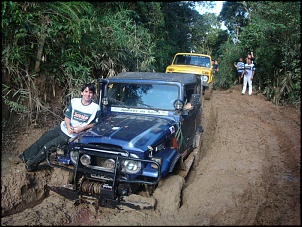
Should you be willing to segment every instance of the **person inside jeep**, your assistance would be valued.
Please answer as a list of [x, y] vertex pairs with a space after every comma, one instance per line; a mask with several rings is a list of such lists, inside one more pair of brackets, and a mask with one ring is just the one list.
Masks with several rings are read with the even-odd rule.
[[189, 102], [184, 106], [184, 110], [192, 110], [193, 109], [193, 105]]
[[26, 171], [35, 171], [38, 165], [45, 160], [46, 156], [46, 151], [54, 147], [65, 145], [68, 144], [69, 139], [77, 136], [81, 132], [85, 130], [89, 129], [98, 122], [98, 118], [100, 109], [99, 105], [93, 101], [93, 96], [96, 91], [94, 84], [90, 83], [87, 83], [82, 86], [81, 91], [81, 98], [73, 98], [70, 103], [65, 113], [65, 118], [60, 124], [56, 126], [51, 130], [47, 132], [43, 135], [35, 142], [22, 153], [18, 157], [21, 161], [25, 163]]

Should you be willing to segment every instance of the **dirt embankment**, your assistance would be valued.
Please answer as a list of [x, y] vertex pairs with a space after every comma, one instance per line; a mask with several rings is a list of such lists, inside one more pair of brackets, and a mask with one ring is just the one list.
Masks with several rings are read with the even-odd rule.
[[[214, 90], [211, 99], [205, 102], [203, 114], [204, 132], [203, 144], [201, 148], [201, 155], [197, 163], [185, 180], [178, 176], [172, 176], [163, 182], [156, 193], [158, 201], [157, 209], [153, 211], [117, 210], [106, 208], [95, 209], [92, 205], [83, 204], [76, 206], [71, 202], [53, 193], [49, 194], [45, 186], [49, 180], [52, 170], [45, 165], [41, 165], [38, 171], [33, 173], [26, 173], [23, 164], [13, 165], [6, 161], [8, 157], [22, 152], [26, 147], [37, 139], [46, 129], [31, 129], [27, 131], [16, 132], [8, 141], [3, 141], [1, 169], [1, 204], [2, 212], [1, 225], [126, 225], [285, 225], [301, 225], [300, 196], [301, 126], [300, 117], [300, 110], [288, 107], [278, 107], [265, 100], [262, 95], [242, 96], [240, 92], [240, 86], [238, 85], [230, 90], [224, 91]], [[163, 185], [173, 189], [168, 192]]]

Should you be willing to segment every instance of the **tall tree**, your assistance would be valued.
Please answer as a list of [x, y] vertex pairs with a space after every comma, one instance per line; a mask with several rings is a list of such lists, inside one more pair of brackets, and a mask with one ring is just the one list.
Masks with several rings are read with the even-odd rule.
[[219, 19], [221, 23], [223, 21], [229, 32], [235, 41], [235, 43], [239, 43], [239, 36], [240, 32], [243, 27], [247, 26], [249, 16], [249, 12], [247, 10], [246, 2], [234, 1], [235, 2], [228, 1], [224, 1], [222, 9], [219, 15]]

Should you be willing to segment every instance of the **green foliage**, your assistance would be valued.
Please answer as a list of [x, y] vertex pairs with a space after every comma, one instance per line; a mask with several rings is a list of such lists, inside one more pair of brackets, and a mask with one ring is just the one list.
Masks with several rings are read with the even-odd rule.
[[[18, 106], [27, 106], [30, 118], [34, 118], [34, 114], [46, 109], [48, 105], [43, 98], [47, 90], [51, 91], [55, 85], [61, 87], [66, 96], [62, 105], [66, 105], [69, 99], [78, 95], [79, 86], [85, 82], [95, 80], [99, 77], [113, 76], [124, 70], [136, 71], [134, 70], [147, 71], [152, 70], [152, 64], [155, 60], [153, 50], [155, 46], [149, 33], [142, 25], [137, 25], [130, 16], [130, 11], [122, 9], [116, 12], [115, 3], [106, 3], [112, 11], [104, 11], [103, 5], [99, 3], [77, 2], [43, 2], [32, 3], [22, 2], [18, 3], [2, 2], [2, 28], [3, 32], [2, 65], [6, 73], [6, 78], [3, 84], [9, 85], [13, 93], [20, 96], [13, 102], [9, 102], [12, 97], [4, 95], [3, 99], [7, 100], [6, 104], [14, 111], [19, 112]], [[27, 92], [29, 100], [21, 99], [21, 90]], [[42, 78], [47, 78], [43, 86], [38, 84]]]
[[[56, 88], [62, 91], [62, 106], [66, 106], [71, 97], [79, 96], [79, 86], [85, 82], [96, 82], [98, 78], [112, 77], [123, 71], [153, 71], [164, 72], [166, 67], [170, 64], [175, 53], [180, 52], [194, 52], [207, 53], [219, 61], [219, 72], [215, 76], [215, 87], [227, 89], [233, 85], [236, 78], [236, 70], [233, 64], [240, 57], [245, 58], [248, 52], [254, 50], [257, 69], [254, 82], [255, 88], [261, 91], [276, 104], [300, 104], [301, 89], [300, 42], [301, 21], [300, 14], [300, 2], [273, 2], [269, 1], [255, 2], [248, 1], [236, 2], [224, 2], [221, 14], [217, 17], [210, 13], [200, 15], [193, 7], [197, 4], [211, 7], [213, 3], [209, 1], [199, 2], [192, 1], [168, 2], [20, 2], [3, 1], [1, 5], [2, 53], [2, 98], [4, 105], [8, 106], [10, 111], [28, 117], [30, 122], [39, 119], [39, 114], [46, 111], [51, 112], [50, 107]], [[228, 31], [221, 30], [218, 24], [224, 21]], [[237, 37], [240, 41], [234, 44]]]
[[300, 102], [300, 86], [301, 82], [300, 49], [301, 45], [300, 36], [301, 27], [300, 12], [300, 2], [263, 2], [259, 3], [254, 3], [250, 6], [256, 10], [249, 26], [245, 27], [240, 35], [240, 39], [245, 41], [240, 44], [245, 50], [254, 50], [256, 55], [258, 86], [264, 90], [264, 94], [276, 104], [283, 104], [290, 103], [296, 105]]
[[240, 29], [246, 26], [247, 26], [248, 20], [248, 13], [243, 2], [233, 1], [224, 1], [223, 6], [219, 16], [219, 21], [224, 23], [228, 30], [230, 34], [230, 35], [234, 36], [236, 35], [237, 27]]
[[[20, 99], [24, 99], [28, 98], [28, 94], [26, 90], [20, 89], [15, 93], [14, 94], [10, 94], [11, 92], [11, 88], [4, 84], [2, 84], [2, 99], [3, 103], [10, 107], [10, 111], [13, 112], [24, 113], [28, 113], [28, 111], [27, 107], [21, 104], [20, 103]], [[15, 101], [12, 100], [15, 99]]]
[[[301, 68], [300, 63], [301, 53], [300, 55], [301, 42], [300, 38], [301, 24], [300, 10], [301, 2], [279, 2], [263, 1], [261, 2], [226, 2], [223, 6], [223, 8], [219, 18], [225, 21], [230, 33], [230, 40], [235, 41], [237, 29], [234, 24], [238, 23], [237, 19], [244, 18], [240, 24], [239, 35], [239, 43], [224, 44], [220, 46], [220, 75], [222, 71], [227, 76], [219, 82], [221, 87], [227, 87], [226, 83], [230, 85], [232, 81], [226, 81], [232, 67], [225, 67], [234, 61], [233, 56], [246, 58], [248, 52], [253, 51], [255, 56], [256, 70], [254, 81], [254, 89], [262, 91], [264, 95], [276, 105], [281, 105], [292, 104], [296, 106], [300, 105], [301, 97]], [[239, 18], [233, 17], [240, 14]]]
[[227, 42], [222, 45], [221, 46], [219, 51], [224, 54], [223, 55], [221, 59], [220, 57], [219, 66], [219, 71], [215, 76], [215, 86], [216, 88], [229, 89], [237, 80], [237, 74], [236, 69], [234, 66], [234, 62], [238, 63], [237, 62], [240, 56], [242, 56], [242, 51], [239, 47], [235, 46], [234, 45], [234, 44], [230, 42]]

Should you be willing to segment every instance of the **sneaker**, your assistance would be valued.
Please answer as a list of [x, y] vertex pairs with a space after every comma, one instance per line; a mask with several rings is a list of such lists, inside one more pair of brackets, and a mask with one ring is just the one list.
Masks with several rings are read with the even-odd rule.
[[18, 157], [21, 161], [25, 163], [26, 161], [26, 160], [23, 154], [20, 154]]
[[240, 93], [243, 95], [244, 95], [244, 93]]

